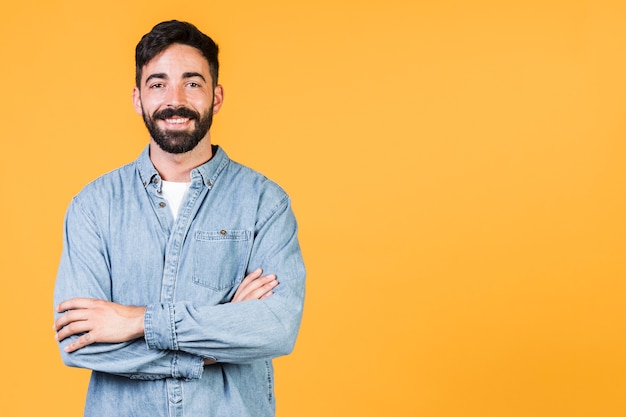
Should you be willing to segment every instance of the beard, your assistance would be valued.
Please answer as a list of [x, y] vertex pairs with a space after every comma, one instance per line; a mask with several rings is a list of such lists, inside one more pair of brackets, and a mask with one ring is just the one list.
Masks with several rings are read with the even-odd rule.
[[[143, 114], [143, 120], [152, 138], [162, 150], [168, 153], [179, 154], [188, 152], [195, 148], [198, 144], [207, 134], [212, 124], [213, 108], [213, 103], [208, 111], [202, 115], [195, 111], [185, 107], [171, 108], [167, 108], [156, 112], [149, 118], [144, 110]], [[194, 127], [192, 131], [174, 131], [159, 128], [157, 124], [157, 120], [164, 120], [176, 116], [186, 118], [194, 121]]]

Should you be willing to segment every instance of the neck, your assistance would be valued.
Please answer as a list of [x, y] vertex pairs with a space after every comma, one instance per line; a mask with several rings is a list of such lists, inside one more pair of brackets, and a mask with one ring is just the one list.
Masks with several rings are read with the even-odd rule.
[[150, 143], [150, 159], [164, 181], [187, 182], [191, 181], [190, 173], [193, 169], [207, 162], [212, 156], [212, 150], [209, 136], [207, 136], [191, 151], [181, 154], [173, 154], [163, 151], [151, 138]]

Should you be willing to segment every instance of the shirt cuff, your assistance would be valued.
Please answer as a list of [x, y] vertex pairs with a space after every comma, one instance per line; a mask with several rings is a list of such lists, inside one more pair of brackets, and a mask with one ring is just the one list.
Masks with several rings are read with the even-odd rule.
[[201, 378], [204, 367], [203, 359], [195, 355], [179, 351], [176, 336], [174, 321], [174, 309], [172, 304], [153, 304], [147, 306], [144, 318], [144, 336], [149, 349], [168, 350], [173, 351], [172, 354], [171, 372], [173, 377], [188, 380]]
[[203, 359], [197, 356], [183, 352], [175, 352], [172, 361], [172, 375], [176, 378], [187, 380], [198, 379], [202, 377], [204, 366]]
[[168, 350], [178, 350], [175, 328], [174, 315], [174, 309], [172, 304], [152, 304], [147, 306], [144, 317], [144, 336], [149, 349]]

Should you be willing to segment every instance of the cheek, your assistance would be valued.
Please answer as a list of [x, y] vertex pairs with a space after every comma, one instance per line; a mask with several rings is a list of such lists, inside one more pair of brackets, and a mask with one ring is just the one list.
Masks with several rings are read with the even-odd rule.
[[135, 108], [138, 114], [142, 115], [151, 116], [158, 108], [158, 106], [149, 98], [144, 97], [136, 104]]
[[186, 96], [187, 102], [199, 108], [205, 108], [210, 107], [213, 101], [213, 96], [205, 91], [199, 91], [198, 90], [189, 92]]

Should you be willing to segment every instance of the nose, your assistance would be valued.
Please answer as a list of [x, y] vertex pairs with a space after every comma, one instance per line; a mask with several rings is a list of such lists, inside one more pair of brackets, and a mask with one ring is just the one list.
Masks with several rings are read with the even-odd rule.
[[167, 105], [173, 107], [178, 107], [182, 105], [186, 104], [186, 97], [184, 89], [185, 88], [173, 85], [172, 85], [168, 88], [167, 101]]

